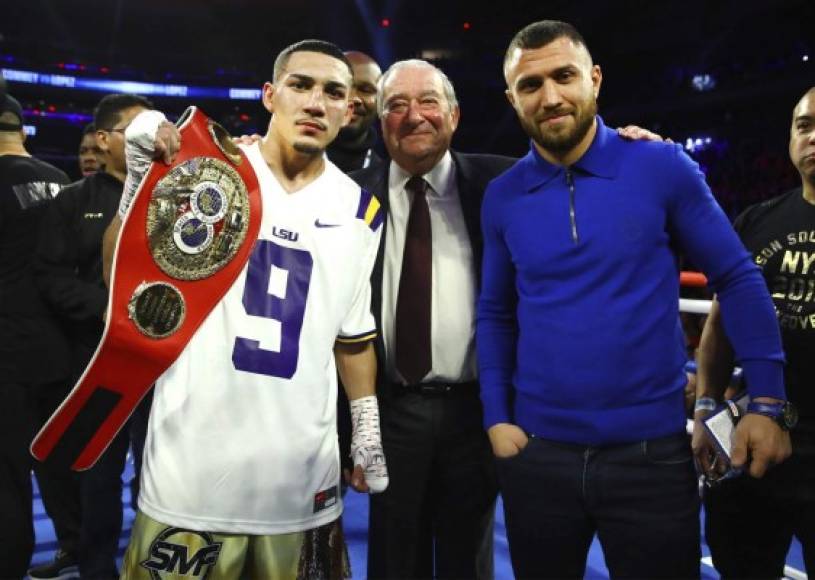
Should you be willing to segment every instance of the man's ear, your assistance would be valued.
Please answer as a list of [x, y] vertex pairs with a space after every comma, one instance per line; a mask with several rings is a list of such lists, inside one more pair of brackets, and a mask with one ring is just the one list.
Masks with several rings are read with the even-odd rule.
[[96, 144], [102, 154], [106, 153], [109, 149], [108, 139], [110, 134], [106, 131], [100, 130], [96, 130], [94, 135]]
[[262, 102], [264, 107], [268, 112], [273, 113], [274, 111], [274, 104], [275, 86], [269, 82], [265, 82], [262, 88]]
[[510, 104], [514, 109], [515, 106], [515, 101], [514, 96], [512, 92], [508, 87], [505, 91], [505, 94]]
[[350, 122], [353, 116], [354, 108], [354, 104], [353, 100], [349, 99], [347, 108], [344, 117], [343, 121], [342, 126], [343, 127], [347, 126]]
[[599, 65], [593, 65], [591, 72], [591, 78], [594, 89], [594, 95], [596, 100], [599, 97], [600, 89], [602, 82], [602, 73], [601, 69]]
[[451, 112], [451, 121], [454, 132], [456, 130], [460, 119], [460, 108], [457, 104]]

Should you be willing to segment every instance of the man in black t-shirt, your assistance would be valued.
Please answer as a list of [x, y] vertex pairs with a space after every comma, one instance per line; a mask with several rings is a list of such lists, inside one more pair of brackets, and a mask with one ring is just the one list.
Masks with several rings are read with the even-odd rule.
[[[70, 360], [68, 346], [49, 310], [37, 293], [31, 268], [40, 222], [53, 198], [69, 179], [63, 172], [30, 156], [24, 147], [23, 116], [21, 105], [9, 95], [0, 97], [0, 578], [20, 578], [25, 575], [34, 547], [31, 471], [34, 462], [29, 453], [29, 446], [36, 431], [66, 395]], [[78, 501], [67, 492], [75, 476], [66, 470], [53, 472], [46, 466], [37, 466], [37, 475], [46, 508], [54, 520], [61, 551], [74, 549], [71, 543], [77, 540]], [[67, 517], [56, 517], [55, 509]]]
[[86, 177], [95, 173], [102, 168], [100, 159], [101, 151], [96, 142], [96, 128], [94, 124], [90, 123], [84, 127], [78, 153], [78, 161], [79, 167], [82, 177]]
[[[356, 170], [378, 165], [383, 162], [375, 151], [375, 144], [378, 139], [377, 132], [373, 125], [377, 119], [376, 105], [377, 85], [382, 73], [380, 67], [372, 57], [360, 51], [345, 51], [345, 56], [350, 62], [353, 75], [353, 83], [350, 96], [353, 104], [353, 116], [347, 125], [341, 128], [336, 138], [326, 149], [326, 154], [331, 161], [346, 174]], [[350, 453], [351, 441], [351, 420], [348, 400], [342, 385], [338, 383], [337, 412], [337, 424], [341, 466], [350, 473], [353, 469]], [[342, 490], [343, 496], [347, 489], [347, 483], [342, 479]]]
[[[103, 316], [107, 306], [108, 292], [103, 282], [101, 249], [103, 234], [118, 209], [126, 175], [124, 131], [136, 115], [153, 107], [149, 101], [137, 95], [113, 94], [104, 97], [94, 110], [95, 142], [99, 148], [103, 166], [101, 170], [65, 187], [46, 213], [35, 263], [36, 282], [45, 302], [51, 307], [71, 344], [72, 352], [71, 385], [75, 383], [87, 366], [101, 339], [104, 327]], [[122, 475], [131, 438], [130, 430], [138, 425], [145, 433], [149, 406], [148, 396], [129, 420], [129, 428], [121, 430], [96, 464], [81, 474], [81, 532], [77, 559], [81, 577], [99, 580], [118, 577], [116, 560], [123, 519], [122, 492]], [[29, 576], [34, 580], [54, 577], [55, 563], [48, 563], [29, 570]], [[140, 442], [134, 441], [137, 476], [143, 443], [143, 434]], [[139, 495], [136, 485], [133, 496]]]
[[329, 159], [345, 173], [377, 165], [383, 162], [374, 150], [377, 139], [377, 132], [373, 126], [377, 118], [376, 108], [377, 84], [381, 74], [380, 66], [367, 54], [357, 51], [346, 51], [345, 54], [352, 66], [353, 82], [351, 97], [354, 109], [352, 118], [346, 126], [342, 128], [336, 138], [328, 147], [326, 151]]
[[[776, 578], [784, 576], [785, 560], [793, 535], [801, 541], [808, 575], [815, 575], [815, 90], [814, 86], [799, 101], [793, 112], [788, 153], [801, 176], [802, 187], [747, 209], [735, 222], [735, 228], [760, 269], [774, 301], [786, 356], [785, 378], [787, 395], [799, 414], [798, 425], [791, 429], [792, 456], [761, 479], [745, 476], [724, 482], [706, 493], [706, 537], [716, 569], [725, 577]], [[732, 352], [722, 330], [719, 311], [715, 302], [702, 337], [698, 357], [699, 395], [717, 398], [723, 391], [725, 375], [733, 365]], [[697, 456], [704, 465], [707, 450], [696, 434], [695, 439]], [[773, 409], [764, 409], [768, 420], [775, 419]], [[697, 412], [697, 423], [706, 412]]]

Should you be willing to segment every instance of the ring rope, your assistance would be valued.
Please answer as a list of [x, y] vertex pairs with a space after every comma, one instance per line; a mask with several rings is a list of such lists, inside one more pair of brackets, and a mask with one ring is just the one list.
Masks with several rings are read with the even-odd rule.
[[707, 278], [702, 272], [682, 271], [680, 274], [680, 286], [697, 287], [703, 287], [707, 286]]

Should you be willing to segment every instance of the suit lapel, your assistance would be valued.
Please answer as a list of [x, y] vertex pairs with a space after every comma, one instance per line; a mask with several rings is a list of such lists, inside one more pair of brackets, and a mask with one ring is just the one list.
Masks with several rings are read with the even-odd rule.
[[474, 174], [472, 165], [466, 157], [452, 150], [451, 152], [456, 170], [456, 178], [459, 197], [468, 234], [473, 252], [474, 260], [477, 276], [477, 283], [480, 287], [480, 280], [482, 249], [483, 244], [480, 226], [480, 214], [481, 200], [484, 184], [480, 182]]
[[[379, 362], [385, 360], [384, 341], [382, 334], [382, 296], [384, 269], [384, 256], [386, 235], [388, 222], [389, 202], [389, 191], [388, 184], [390, 162], [385, 162], [366, 182], [361, 184], [363, 188], [375, 195], [380, 202], [385, 216], [382, 225], [382, 232], [380, 242], [371, 276], [371, 309], [378, 329], [380, 329], [375, 345]], [[380, 362], [378, 369], [380, 375], [384, 369], [384, 363]]]

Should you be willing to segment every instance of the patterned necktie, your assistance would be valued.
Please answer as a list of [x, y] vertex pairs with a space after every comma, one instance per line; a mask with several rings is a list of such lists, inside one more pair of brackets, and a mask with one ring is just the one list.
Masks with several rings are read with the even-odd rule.
[[431, 346], [432, 235], [429, 209], [426, 197], [427, 182], [422, 178], [414, 175], [407, 183], [405, 189], [414, 195], [407, 223], [404, 251], [397, 301], [395, 323], [395, 345], [397, 370], [409, 384], [417, 384], [430, 371], [432, 362]]

